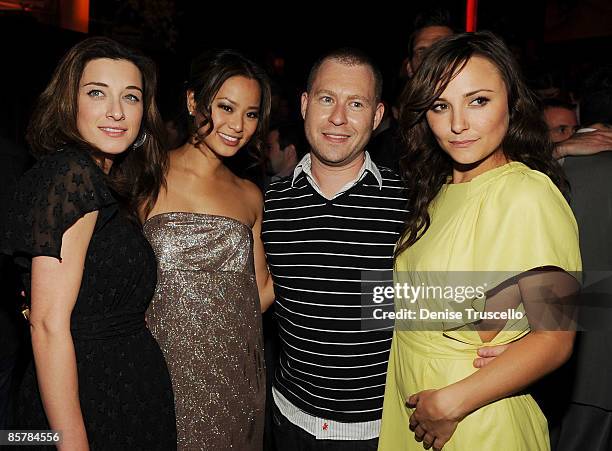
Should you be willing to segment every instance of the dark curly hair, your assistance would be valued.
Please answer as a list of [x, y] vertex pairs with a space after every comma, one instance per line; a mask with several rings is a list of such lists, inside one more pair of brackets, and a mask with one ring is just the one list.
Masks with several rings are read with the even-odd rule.
[[419, 69], [412, 80], [407, 83], [400, 99], [400, 128], [403, 150], [400, 160], [401, 172], [407, 186], [410, 199], [408, 203], [409, 215], [395, 253], [396, 257], [417, 241], [426, 232], [430, 225], [429, 206], [452, 172], [452, 159], [439, 146], [426, 120], [426, 114], [441, 95], [451, 81], [465, 66], [472, 56], [484, 57], [496, 67], [505, 83], [508, 93], [509, 128], [502, 142], [502, 150], [507, 160], [520, 162], [547, 175], [564, 194], [568, 195], [568, 186], [560, 167], [552, 155], [552, 146], [538, 100], [525, 84], [517, 64], [510, 51], [500, 38], [489, 32], [457, 34], [434, 44], [428, 50]]
[[54, 152], [63, 147], [72, 146], [94, 154], [101, 151], [83, 138], [78, 131], [77, 124], [79, 83], [86, 65], [90, 61], [103, 58], [128, 61], [137, 66], [142, 76], [143, 88], [143, 115], [141, 125], [141, 133], [146, 130], [147, 136], [142, 147], [127, 150], [116, 157], [108, 177], [108, 184], [122, 207], [132, 219], [137, 220], [139, 211], [150, 212], [157, 197], [167, 163], [167, 155], [164, 149], [164, 128], [155, 100], [157, 85], [157, 71], [153, 61], [140, 53], [106, 37], [92, 37], [79, 42], [68, 51], [57, 66], [48, 85], [39, 98], [29, 123], [26, 138], [35, 156], [39, 157]]

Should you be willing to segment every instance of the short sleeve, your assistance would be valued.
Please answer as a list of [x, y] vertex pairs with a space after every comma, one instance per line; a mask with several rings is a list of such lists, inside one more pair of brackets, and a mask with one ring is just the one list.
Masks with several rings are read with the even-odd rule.
[[548, 177], [539, 172], [528, 169], [523, 172], [510, 174], [505, 181], [487, 195], [481, 207], [481, 212], [476, 227], [476, 269], [483, 271], [508, 271], [516, 274], [537, 268], [551, 266], [557, 267], [567, 272], [574, 273], [581, 270], [581, 262], [578, 237], [578, 227], [574, 216], [567, 202], [561, 193]]
[[12, 255], [20, 266], [29, 267], [32, 256], [49, 256], [61, 259], [62, 236], [66, 230], [87, 213], [97, 210], [103, 211], [98, 220], [97, 227], [116, 212], [116, 202], [106, 184], [103, 173], [86, 153], [73, 149], [67, 149], [58, 151], [42, 159], [20, 179], [18, 183], [4, 219], [0, 239], [2, 253]]
[[[474, 226], [474, 270], [469, 273], [470, 286], [485, 287], [485, 291], [490, 291], [516, 276], [536, 268], [556, 267], [572, 275], [580, 282], [581, 260], [579, 246], [577, 223], [567, 202], [561, 193], [548, 177], [537, 171], [527, 169], [522, 172], [510, 174], [501, 183], [491, 188], [481, 203], [478, 218]], [[517, 307], [518, 315], [509, 318], [504, 329], [494, 340], [494, 345], [512, 341], [528, 331], [529, 324], [522, 304]], [[500, 306], [487, 306], [487, 296], [473, 298], [466, 307], [479, 312], [500, 310]], [[446, 333], [450, 337], [464, 341], [465, 337], [460, 330]]]

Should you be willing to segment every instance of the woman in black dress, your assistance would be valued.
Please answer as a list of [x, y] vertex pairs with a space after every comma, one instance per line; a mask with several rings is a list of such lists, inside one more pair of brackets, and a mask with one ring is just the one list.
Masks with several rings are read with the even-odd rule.
[[146, 326], [144, 315], [155, 289], [156, 265], [153, 251], [142, 234], [137, 213], [150, 209], [146, 202], [156, 189], [165, 162], [160, 141], [160, 118], [155, 103], [156, 75], [154, 65], [149, 59], [107, 38], [90, 38], [76, 45], [63, 58], [39, 101], [28, 130], [28, 141], [40, 160], [20, 181], [2, 238], [1, 251], [12, 255], [23, 270], [31, 309], [30, 324], [34, 362], [27, 370], [19, 392], [14, 428], [35, 430], [50, 429], [62, 431], [64, 441], [57, 448], [69, 450], [171, 450], [176, 448], [175, 418], [171, 382], [161, 351]]

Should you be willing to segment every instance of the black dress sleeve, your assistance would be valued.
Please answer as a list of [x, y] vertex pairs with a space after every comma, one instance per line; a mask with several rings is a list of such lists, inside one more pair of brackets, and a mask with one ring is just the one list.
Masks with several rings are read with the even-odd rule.
[[9, 206], [0, 238], [0, 250], [4, 253], [12, 255], [20, 266], [29, 267], [33, 256], [51, 256], [61, 260], [62, 237], [65, 231], [86, 213], [99, 210], [103, 213], [98, 216], [97, 229], [117, 210], [116, 202], [106, 184], [103, 173], [90, 156], [84, 152], [73, 149], [63, 149], [43, 158], [21, 178]]

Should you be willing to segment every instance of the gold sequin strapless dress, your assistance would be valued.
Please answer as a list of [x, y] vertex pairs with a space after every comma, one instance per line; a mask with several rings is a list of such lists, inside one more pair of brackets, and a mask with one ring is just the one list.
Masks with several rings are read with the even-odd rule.
[[155, 252], [158, 263], [158, 283], [154, 297], [147, 312], [148, 326], [163, 350], [171, 375], [175, 398], [179, 450], [262, 450], [265, 392], [265, 371], [260, 306], [254, 268], [252, 231], [248, 226], [232, 218], [205, 214], [173, 212], [156, 215], [145, 222], [144, 231]]

